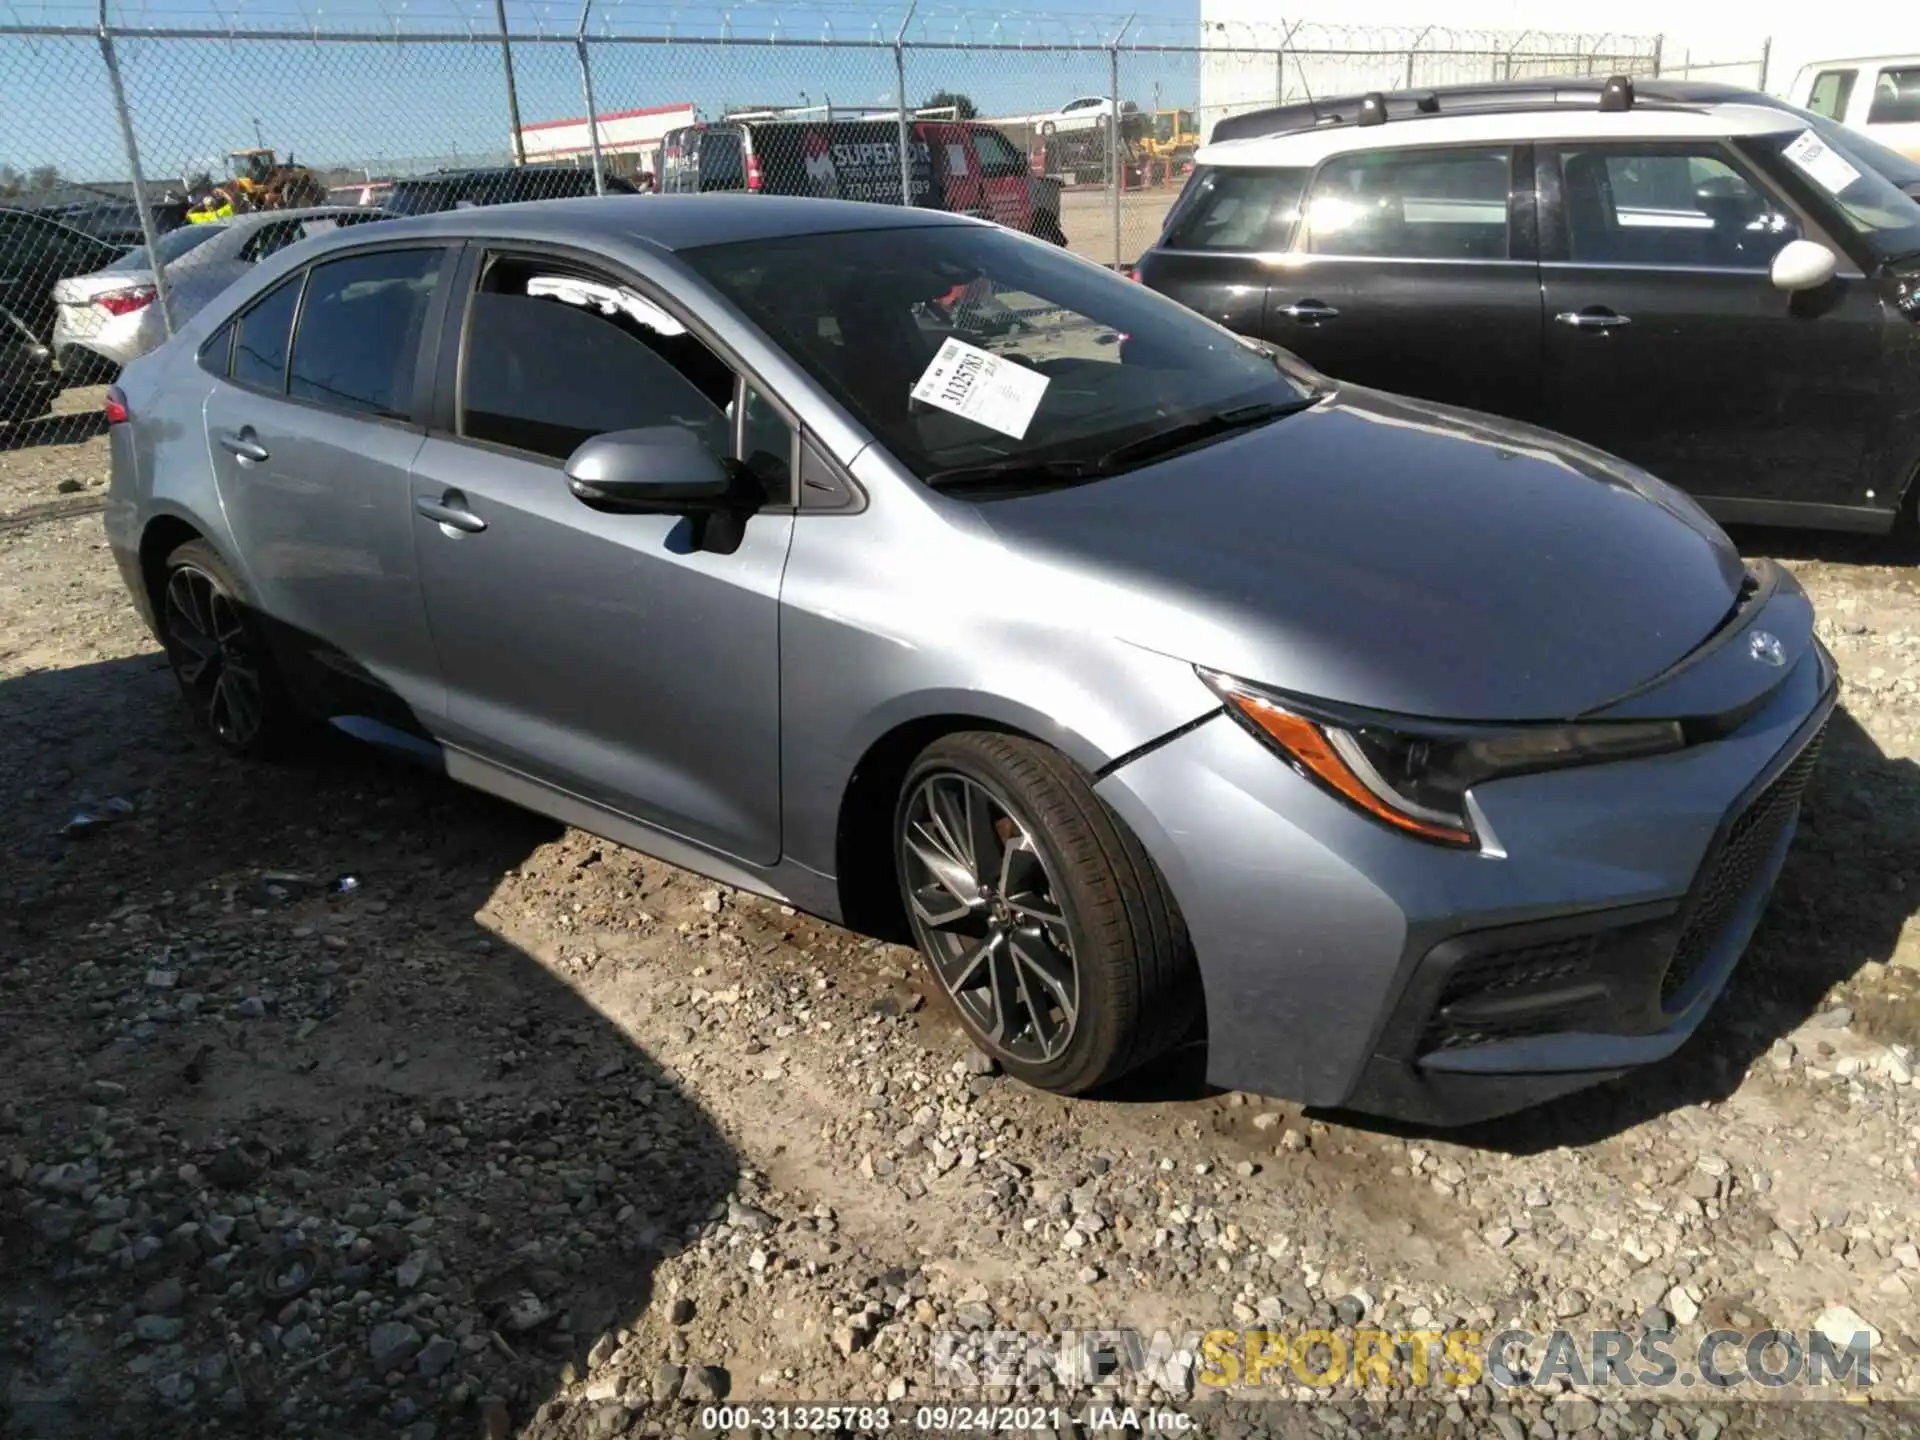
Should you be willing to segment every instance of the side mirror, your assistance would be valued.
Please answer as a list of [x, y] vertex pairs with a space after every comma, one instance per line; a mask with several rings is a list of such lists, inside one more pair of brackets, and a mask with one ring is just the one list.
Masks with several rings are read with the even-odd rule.
[[1772, 284], [1781, 291], [1791, 293], [1813, 290], [1825, 285], [1834, 277], [1837, 266], [1837, 258], [1831, 249], [1814, 241], [1793, 240], [1780, 250], [1772, 263], [1770, 275]]
[[738, 506], [741, 489], [731, 468], [691, 431], [675, 426], [659, 426], [601, 434], [584, 441], [565, 462], [564, 470], [572, 495], [593, 508], [626, 513], [691, 515], [732, 509]]

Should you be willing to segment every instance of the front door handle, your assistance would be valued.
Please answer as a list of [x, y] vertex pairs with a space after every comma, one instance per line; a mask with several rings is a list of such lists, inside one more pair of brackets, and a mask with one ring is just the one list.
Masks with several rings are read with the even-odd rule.
[[1308, 299], [1278, 307], [1276, 313], [1286, 316], [1304, 324], [1312, 324], [1339, 317], [1339, 310], [1315, 300]]
[[416, 510], [422, 516], [450, 529], [464, 533], [478, 533], [487, 529], [487, 522], [466, 507], [465, 498], [459, 491], [449, 491], [437, 502], [425, 497], [416, 497]]
[[264, 462], [269, 458], [269, 451], [258, 443], [251, 428], [247, 427], [237, 431], [222, 431], [218, 437], [218, 442], [223, 449], [245, 461]]
[[1631, 318], [1603, 307], [1591, 307], [1578, 312], [1561, 312], [1555, 316], [1556, 323], [1577, 329], [1602, 330], [1625, 326], [1631, 323]]

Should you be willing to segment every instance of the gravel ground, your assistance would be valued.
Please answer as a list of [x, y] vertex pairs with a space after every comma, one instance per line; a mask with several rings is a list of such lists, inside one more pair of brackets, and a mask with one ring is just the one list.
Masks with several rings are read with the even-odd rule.
[[[1326, 1391], [1278, 1383], [1222, 1398], [1178, 1355], [1096, 1393], [1175, 1408], [1208, 1434], [1656, 1435], [1895, 1434], [1920, 1422], [1920, 1181], [1920, 920], [1920, 576], [1873, 543], [1758, 534], [1742, 541], [1788, 561], [1813, 593], [1845, 677], [1844, 703], [1766, 926], [1707, 1030], [1658, 1071], [1473, 1131], [1425, 1133], [1206, 1088], [1190, 1054], [1112, 1096], [1068, 1104], [984, 1072], [920, 979], [914, 958], [342, 745], [275, 768], [227, 763], [188, 731], [161, 658], [123, 596], [99, 531], [105, 440], [52, 443], [44, 426], [0, 450], [0, 1326], [0, 1433], [28, 1436], [581, 1436], [694, 1433], [710, 1399], [894, 1402], [897, 1429], [924, 1403], [1087, 1400], [1086, 1385], [1033, 1374], [994, 1391], [950, 1389], [931, 1359], [952, 1332], [1474, 1327], [1677, 1328], [1680, 1354], [1711, 1329], [1875, 1329], [1872, 1403], [1752, 1404], [1753, 1385], [1719, 1398], [1571, 1386], [1539, 1364], [1535, 1384]], [[64, 833], [88, 805], [105, 820]]]

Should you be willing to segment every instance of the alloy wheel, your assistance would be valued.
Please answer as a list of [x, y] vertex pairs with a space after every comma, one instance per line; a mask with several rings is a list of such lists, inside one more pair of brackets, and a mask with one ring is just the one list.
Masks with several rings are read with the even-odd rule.
[[907, 800], [900, 844], [911, 918], [922, 949], [963, 1018], [1003, 1057], [1036, 1065], [1058, 1059], [1072, 1041], [1081, 1001], [1071, 924], [1047, 865], [1025, 825], [979, 783], [954, 772], [939, 772], [923, 778]]
[[238, 749], [250, 745], [259, 735], [265, 718], [260, 667], [238, 605], [213, 577], [193, 566], [182, 566], [171, 572], [165, 594], [164, 627], [169, 655], [180, 682], [218, 740]]

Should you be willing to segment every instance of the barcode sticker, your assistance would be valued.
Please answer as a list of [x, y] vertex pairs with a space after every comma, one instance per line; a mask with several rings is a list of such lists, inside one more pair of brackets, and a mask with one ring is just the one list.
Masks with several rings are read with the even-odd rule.
[[911, 391], [911, 397], [1017, 439], [1023, 437], [1050, 382], [1047, 376], [949, 336]]
[[1811, 130], [1805, 130], [1783, 150], [1784, 156], [1831, 193], [1838, 194], [1860, 177], [1860, 172], [1839, 155], [1834, 152]]

